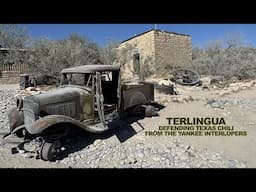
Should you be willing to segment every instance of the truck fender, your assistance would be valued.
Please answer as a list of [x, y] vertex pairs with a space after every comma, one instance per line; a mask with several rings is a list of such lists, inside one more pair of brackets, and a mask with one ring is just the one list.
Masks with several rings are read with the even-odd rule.
[[93, 133], [100, 133], [104, 131], [106, 130], [104, 130], [94, 129], [83, 124], [79, 121], [67, 116], [61, 115], [49, 115], [36, 120], [35, 123], [31, 125], [33, 126], [27, 127], [26, 126], [27, 131], [31, 134], [39, 134], [43, 132], [45, 130], [53, 126], [58, 124], [69, 123], [81, 128], [85, 130], [86, 131]]
[[23, 111], [19, 111], [16, 107], [11, 108], [8, 112], [8, 116], [7, 114], [8, 118], [10, 131], [11, 133], [15, 128], [20, 126], [24, 124], [24, 115]]

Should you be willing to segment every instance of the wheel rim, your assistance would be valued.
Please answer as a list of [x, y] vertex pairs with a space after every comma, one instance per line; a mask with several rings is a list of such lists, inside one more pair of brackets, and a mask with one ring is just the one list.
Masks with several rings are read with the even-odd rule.
[[[173, 80], [177, 83], [183, 85], [194, 85], [198, 83], [200, 79], [200, 75], [195, 71], [188, 69], [178, 69], [173, 72], [174, 79], [173, 77]], [[188, 81], [187, 82], [183, 80], [187, 80], [185, 79], [183, 79], [183, 74], [186, 73], [188, 78], [187, 79]]]
[[42, 146], [40, 152], [41, 159], [48, 161], [54, 161], [57, 157], [59, 153], [61, 146], [61, 145], [60, 141], [56, 141], [52, 142], [45, 142]]

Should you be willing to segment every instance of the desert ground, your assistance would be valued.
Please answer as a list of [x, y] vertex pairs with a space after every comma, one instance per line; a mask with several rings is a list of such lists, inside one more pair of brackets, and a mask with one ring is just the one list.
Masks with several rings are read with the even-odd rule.
[[[159, 112], [158, 116], [134, 120], [134, 116], [120, 122], [120, 126], [116, 129], [110, 131], [103, 135], [83, 135], [77, 136], [75, 140], [71, 142], [69, 153], [64, 157], [54, 162], [48, 162], [34, 158], [31, 154], [23, 153], [11, 154], [11, 149], [20, 139], [11, 136], [5, 144], [0, 146], [0, 167], [3, 168], [243, 168], [247, 167], [252, 168], [256, 168], [256, 142], [255, 138], [256, 134], [256, 103], [255, 99], [256, 91], [256, 80], [252, 81], [231, 83], [224, 88], [218, 88], [218, 86], [205, 83], [208, 86], [186, 86], [178, 85], [176, 87], [178, 95], [168, 95], [155, 90], [155, 101], [164, 106]], [[235, 131], [246, 131], [246, 136], [147, 136], [146, 132], [159, 130], [159, 126], [169, 125], [167, 119], [165, 119], [171, 117], [223, 117], [227, 125], [233, 126]], [[10, 85], [0, 85], [0, 136], [8, 132], [7, 111], [16, 104], [14, 97], [19, 91], [19, 87], [17, 83]]]

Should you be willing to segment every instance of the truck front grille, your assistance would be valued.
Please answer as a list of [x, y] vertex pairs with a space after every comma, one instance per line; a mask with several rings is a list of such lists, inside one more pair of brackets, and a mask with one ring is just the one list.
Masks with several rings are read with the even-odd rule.
[[75, 117], [76, 115], [76, 106], [75, 102], [66, 102], [64, 103], [52, 104], [46, 107], [46, 111], [48, 114], [55, 115], [63, 115], [71, 117]]
[[30, 126], [35, 122], [36, 118], [34, 112], [32, 110], [24, 109], [23, 108], [24, 114], [24, 122], [26, 127], [29, 127]]

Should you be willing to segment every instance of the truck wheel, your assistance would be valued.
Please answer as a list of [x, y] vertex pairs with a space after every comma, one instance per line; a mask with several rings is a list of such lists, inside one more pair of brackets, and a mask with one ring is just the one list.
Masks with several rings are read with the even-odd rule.
[[61, 143], [58, 139], [57, 141], [49, 142], [45, 142], [42, 146], [40, 150], [40, 157], [42, 160], [49, 161], [54, 161], [57, 157], [60, 151], [61, 145]]

